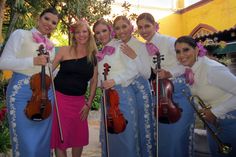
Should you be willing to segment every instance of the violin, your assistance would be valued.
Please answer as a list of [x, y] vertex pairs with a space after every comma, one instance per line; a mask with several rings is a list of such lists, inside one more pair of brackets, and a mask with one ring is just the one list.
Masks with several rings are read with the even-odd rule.
[[[32, 96], [30, 100], [27, 103], [25, 110], [24, 109], [26, 117], [34, 121], [41, 121], [49, 117], [51, 113], [51, 102], [48, 98], [48, 93], [47, 95], [51, 82], [50, 78], [45, 72], [45, 66], [42, 66], [41, 70], [42, 71], [38, 73], [31, 76], [30, 80], [30, 84], [32, 91]], [[44, 55], [49, 53], [47, 51], [46, 53], [44, 46], [42, 45], [40, 45], [38, 50], [36, 50], [40, 53], [37, 55]]]
[[[127, 121], [124, 117], [122, 113], [119, 109], [119, 96], [116, 90], [112, 89], [107, 89], [109, 90], [105, 90], [105, 95], [107, 104], [109, 104], [107, 114], [107, 128], [109, 133], [118, 134], [124, 131], [126, 127]], [[107, 80], [107, 77], [110, 66], [106, 63], [104, 65], [104, 71], [103, 76], [104, 74], [104, 80]]]
[[[158, 120], [160, 123], [164, 123], [168, 124], [177, 122], [181, 117], [181, 114], [182, 110], [183, 109], [179, 108], [178, 104], [173, 101], [172, 96], [174, 89], [173, 83], [168, 79], [158, 79], [158, 90], [159, 91], [155, 93], [158, 93]], [[161, 60], [164, 60], [163, 55], [160, 55], [160, 53], [157, 53], [156, 56], [156, 61], [153, 61], [157, 63], [156, 65], [156, 69], [161, 69], [160, 62], [161, 64]], [[155, 83], [154, 87], [156, 87], [156, 85]], [[153, 82], [156, 83], [157, 81]]]

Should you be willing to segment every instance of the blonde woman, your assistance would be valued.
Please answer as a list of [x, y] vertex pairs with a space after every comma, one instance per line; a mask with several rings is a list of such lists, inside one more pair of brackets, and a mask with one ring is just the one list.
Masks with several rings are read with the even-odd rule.
[[[138, 146], [137, 114], [134, 95], [131, 85], [132, 81], [135, 77], [135, 71], [133, 68], [132, 60], [122, 52], [120, 48], [121, 42], [116, 40], [112, 38], [112, 28], [110, 24], [106, 21], [104, 19], [100, 19], [94, 24], [93, 29], [97, 41], [101, 43], [103, 47], [102, 51], [98, 53], [97, 57], [98, 59], [98, 79], [101, 83], [101, 87], [107, 89], [114, 89], [117, 91], [119, 98], [119, 109], [127, 123], [124, 131], [117, 134], [108, 131], [108, 136], [105, 136], [104, 122], [102, 119], [101, 128], [101, 133], [102, 153], [102, 157], [108, 157], [107, 153], [111, 157], [139, 157]], [[109, 73], [106, 80], [104, 80], [103, 71], [104, 73], [104, 64], [109, 64], [110, 68]], [[106, 148], [107, 144], [109, 146]], [[108, 137], [108, 140], [105, 138]]]
[[[67, 157], [66, 150], [68, 148], [72, 148], [72, 157], [80, 157], [82, 153], [83, 146], [88, 145], [89, 140], [88, 135], [88, 127], [87, 118], [93, 99], [95, 95], [97, 83], [97, 62], [95, 57], [97, 50], [94, 38], [89, 27], [88, 23], [84, 20], [79, 20], [78, 22], [71, 26], [72, 38], [72, 44], [68, 46], [61, 47], [58, 52], [53, 63], [54, 70], [60, 63], [60, 68], [58, 73], [54, 80], [59, 111], [64, 141], [63, 144], [60, 140], [59, 130], [56, 115], [56, 113], [54, 113], [53, 125], [51, 143], [51, 147], [55, 149], [55, 153], [57, 157]], [[85, 99], [85, 95], [88, 84], [89, 81], [90, 85], [90, 94], [88, 100]]]
[[132, 79], [131, 88], [134, 94], [135, 100], [135, 107], [137, 111], [137, 118], [138, 116], [137, 122], [138, 138], [139, 144], [138, 142], [139, 152], [140, 156], [145, 157], [154, 157], [156, 153], [155, 137], [154, 132], [155, 128], [154, 107], [152, 102], [152, 98], [150, 86], [148, 80], [151, 74], [151, 67], [149, 63], [149, 56], [145, 44], [139, 41], [132, 35], [133, 27], [130, 20], [125, 16], [117, 16], [113, 23], [114, 30], [118, 38], [123, 42], [121, 46], [122, 53], [126, 54], [130, 58], [131, 58], [133, 62], [132, 66], [136, 68], [134, 74], [135, 77]]

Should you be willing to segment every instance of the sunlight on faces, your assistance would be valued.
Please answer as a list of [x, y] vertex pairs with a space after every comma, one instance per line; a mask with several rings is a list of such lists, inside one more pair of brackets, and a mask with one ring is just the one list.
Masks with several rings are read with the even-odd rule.
[[39, 16], [38, 23], [38, 28], [37, 26], [38, 31], [42, 33], [43, 35], [50, 34], [56, 27], [59, 20], [57, 15], [53, 14], [48, 12], [49, 13], [46, 13], [40, 17]]
[[198, 55], [199, 50], [198, 47], [192, 48], [189, 44], [185, 43], [176, 43], [175, 47], [177, 60], [183, 65], [186, 66], [192, 67], [196, 60]]
[[89, 39], [89, 37], [91, 33], [90, 29], [87, 24], [79, 21], [78, 23], [77, 21], [77, 23], [73, 25], [74, 30], [73, 37], [74, 42], [78, 43], [76, 44], [80, 44], [82, 45], [87, 44], [87, 43]]
[[110, 41], [111, 37], [111, 33], [107, 25], [101, 23], [97, 25], [94, 29], [94, 31], [96, 39], [104, 45], [105, 45]]
[[142, 19], [138, 21], [137, 24], [139, 34], [146, 40], [149, 41], [151, 40], [156, 31], [156, 24], [154, 24], [145, 19]]
[[119, 39], [126, 43], [127, 42], [130, 40], [132, 34], [133, 28], [129, 21], [121, 19], [119, 20], [114, 23], [114, 29], [116, 34]]

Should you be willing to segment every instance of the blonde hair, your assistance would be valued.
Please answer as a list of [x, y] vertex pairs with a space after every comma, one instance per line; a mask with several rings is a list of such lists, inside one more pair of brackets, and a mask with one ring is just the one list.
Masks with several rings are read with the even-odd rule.
[[95, 32], [95, 28], [100, 24], [107, 26], [108, 29], [111, 33], [112, 29], [112, 24], [107, 21], [103, 18], [101, 18], [95, 22], [93, 26], [93, 32]]
[[115, 24], [118, 22], [116, 21], [122, 20], [126, 22], [130, 25], [132, 25], [130, 21], [126, 16], [120, 15], [121, 16], [117, 16], [114, 20], [113, 23], [113, 27], [115, 27]]
[[76, 30], [82, 29], [81, 28], [85, 25], [87, 28], [89, 33], [89, 37], [88, 41], [86, 45], [86, 49], [88, 53], [88, 61], [92, 63], [95, 63], [96, 56], [97, 50], [98, 52], [95, 40], [91, 30], [86, 20], [82, 19], [84, 20], [79, 20], [74, 24], [72, 25], [70, 29], [72, 33], [72, 39], [71, 37], [72, 44], [72, 48], [75, 48], [76, 50], [77, 43], [75, 39], [75, 34]]

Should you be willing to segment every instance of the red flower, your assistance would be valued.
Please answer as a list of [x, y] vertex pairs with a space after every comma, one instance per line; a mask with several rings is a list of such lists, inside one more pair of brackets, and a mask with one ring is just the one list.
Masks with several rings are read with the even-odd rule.
[[4, 108], [0, 109], [0, 121], [2, 121], [6, 118], [5, 117], [7, 110], [5, 106]]

